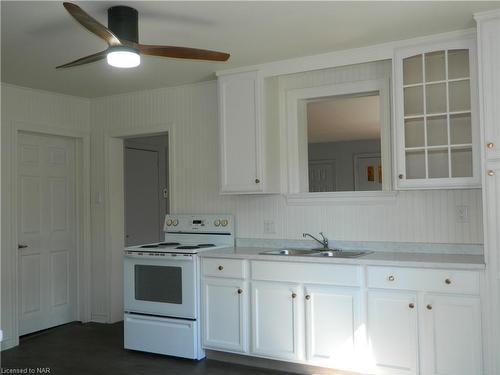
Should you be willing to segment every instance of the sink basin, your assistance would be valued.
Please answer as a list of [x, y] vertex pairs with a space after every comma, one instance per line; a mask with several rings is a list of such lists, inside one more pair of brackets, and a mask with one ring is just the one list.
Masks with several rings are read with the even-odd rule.
[[370, 251], [352, 251], [330, 250], [308, 249], [278, 249], [274, 250], [268, 250], [259, 254], [266, 255], [271, 255], [294, 256], [301, 256], [324, 257], [350, 258], [358, 257], [371, 253]]
[[371, 251], [347, 251], [335, 250], [333, 251], [325, 251], [317, 252], [310, 254], [310, 256], [319, 257], [328, 257], [347, 258], [351, 258], [360, 257], [371, 253]]
[[261, 253], [259, 254], [266, 255], [274, 255], [293, 256], [309, 256], [316, 253], [316, 251], [312, 249], [277, 249], [275, 250], [269, 250]]

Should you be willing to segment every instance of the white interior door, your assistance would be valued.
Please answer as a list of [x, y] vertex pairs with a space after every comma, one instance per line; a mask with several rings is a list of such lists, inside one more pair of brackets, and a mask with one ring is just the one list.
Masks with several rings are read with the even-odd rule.
[[309, 182], [309, 192], [329, 192], [336, 191], [336, 165], [335, 160], [325, 160], [321, 161], [309, 161], [309, 168], [308, 172]]
[[72, 321], [76, 319], [76, 283], [77, 265], [75, 233], [76, 222], [75, 211], [75, 149], [74, 140], [68, 138], [21, 133], [18, 138], [18, 199], [19, 313], [19, 333], [22, 335]]
[[126, 246], [162, 241], [158, 229], [158, 218], [160, 214], [160, 200], [162, 199], [159, 184], [159, 156], [157, 151], [147, 150], [127, 147], [125, 150], [125, 205], [126, 227]]

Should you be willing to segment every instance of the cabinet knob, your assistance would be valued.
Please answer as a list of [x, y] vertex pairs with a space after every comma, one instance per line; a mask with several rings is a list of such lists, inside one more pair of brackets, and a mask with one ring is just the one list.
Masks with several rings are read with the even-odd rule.
[[494, 176], [495, 175], [495, 171], [491, 170], [488, 170], [487, 172], [488, 176]]
[[305, 298], [306, 300], [310, 300], [311, 296], [310, 295], [306, 295]]
[[222, 271], [223, 270], [223, 266], [221, 265], [219, 265], [218, 268], [218, 270]]
[[295, 294], [297, 293], [292, 293], [291, 297], [294, 299], [295, 299], [297, 295]]
[[260, 183], [260, 179], [256, 178], [255, 181], [255, 183], [258, 183], [256, 184]]
[[451, 285], [451, 279], [447, 278], [446, 280], [445, 278], [445, 283], [449, 285], [450, 283]]
[[243, 292], [243, 290], [242, 289], [238, 289], [237, 292], [238, 294], [242, 294]]
[[392, 275], [391, 274], [388, 278], [388, 281], [392, 281], [391, 282], [395, 280], [395, 277]]
[[429, 310], [432, 310], [432, 305], [431, 304], [427, 304], [426, 308]]
[[409, 305], [408, 305], [410, 309], [412, 309], [416, 306], [415, 305], [414, 303], [409, 303]]
[[399, 174], [399, 177], [398, 175], [399, 179], [403, 179], [404, 175], [403, 174]]
[[488, 149], [493, 149], [494, 147], [494, 143], [490, 142], [488, 143], [486, 144], [488, 145], [486, 145]]

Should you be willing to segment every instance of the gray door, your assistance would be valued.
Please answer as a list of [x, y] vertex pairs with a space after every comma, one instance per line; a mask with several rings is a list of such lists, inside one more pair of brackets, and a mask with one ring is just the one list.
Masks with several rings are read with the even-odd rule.
[[162, 241], [158, 228], [158, 220], [160, 213], [160, 201], [163, 197], [159, 187], [159, 155], [157, 151], [139, 149], [126, 147], [125, 150], [125, 190], [126, 246]]

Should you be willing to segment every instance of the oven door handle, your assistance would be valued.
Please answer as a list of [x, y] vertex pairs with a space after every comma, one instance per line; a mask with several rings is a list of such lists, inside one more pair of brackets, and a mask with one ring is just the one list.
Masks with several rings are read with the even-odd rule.
[[151, 255], [146, 255], [142, 254], [140, 255], [128, 252], [125, 252], [124, 256], [125, 258], [150, 260], [169, 261], [193, 261], [194, 259], [193, 255], [178, 255], [174, 256], [171, 254], [157, 256]]

